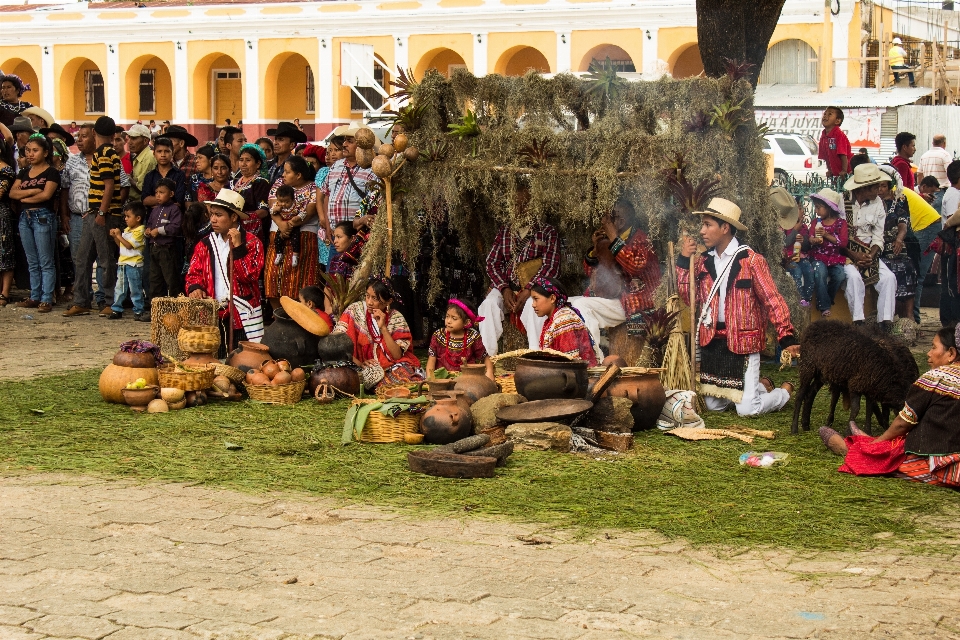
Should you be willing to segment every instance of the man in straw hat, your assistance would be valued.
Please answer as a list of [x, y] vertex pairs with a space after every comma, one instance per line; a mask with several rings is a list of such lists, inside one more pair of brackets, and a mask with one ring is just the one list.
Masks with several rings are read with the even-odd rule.
[[[754, 416], [779, 410], [790, 400], [789, 388], [780, 388], [767, 392], [760, 382], [760, 352], [765, 346], [767, 319], [775, 326], [780, 346], [794, 356], [799, 356], [799, 348], [786, 302], [776, 287], [765, 258], [737, 240], [736, 233], [747, 229], [740, 220], [742, 211], [736, 204], [721, 198], [713, 198], [704, 211], [694, 212], [702, 218], [700, 235], [710, 251], [695, 261], [698, 306], [701, 310], [697, 324], [701, 356], [700, 389], [709, 410], [724, 410], [733, 402], [740, 416]], [[686, 236], [676, 266], [680, 296], [687, 301], [690, 296], [690, 257], [696, 252], [696, 240]]]
[[847, 279], [845, 294], [854, 322], [860, 324], [864, 321], [864, 308], [865, 286], [863, 273], [870, 275], [875, 264], [879, 271], [879, 277], [873, 285], [878, 293], [877, 319], [886, 330], [891, 330], [896, 303], [895, 298], [897, 284], [896, 277], [883, 262], [875, 260], [883, 248], [886, 211], [883, 202], [879, 196], [880, 184], [890, 181], [890, 176], [886, 175], [874, 164], [861, 164], [855, 168], [853, 176], [846, 181], [844, 189], [852, 193], [854, 202], [848, 226], [850, 236], [869, 248], [868, 252], [847, 252], [852, 263], [844, 266]]
[[[211, 232], [196, 245], [185, 280], [187, 296], [197, 299], [214, 298], [222, 303], [220, 312], [221, 344], [227, 345], [230, 326], [227, 322], [232, 322], [234, 340], [227, 350], [233, 349], [240, 340], [260, 342], [263, 334], [263, 324], [259, 280], [264, 264], [264, 250], [260, 239], [243, 229], [239, 219], [244, 207], [244, 198], [232, 190], [222, 188], [214, 200], [207, 202], [210, 218]], [[231, 299], [232, 293], [232, 318], [227, 320]]]

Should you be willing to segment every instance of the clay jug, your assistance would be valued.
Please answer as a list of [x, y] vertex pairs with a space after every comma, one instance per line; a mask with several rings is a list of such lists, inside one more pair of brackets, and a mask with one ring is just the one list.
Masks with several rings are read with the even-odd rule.
[[421, 420], [421, 430], [424, 434], [427, 442], [433, 444], [447, 444], [469, 436], [472, 432], [473, 421], [469, 410], [464, 409], [462, 405], [454, 398], [447, 397], [439, 399], [436, 404], [424, 413]]
[[274, 359], [283, 359], [289, 361], [293, 367], [302, 367], [314, 362], [318, 358], [317, 345], [317, 337], [292, 320], [283, 309], [274, 309], [274, 322], [264, 330], [262, 342], [269, 350]]
[[462, 366], [460, 375], [456, 378], [456, 382], [454, 386], [454, 390], [463, 391], [470, 404], [472, 404], [482, 398], [498, 392], [499, 388], [495, 382], [486, 377], [486, 364], [466, 364]]
[[246, 370], [249, 369], [259, 369], [264, 362], [271, 359], [271, 355], [267, 346], [259, 343], [247, 341], [240, 341], [237, 349], [230, 353], [227, 362], [228, 365]]
[[621, 375], [610, 387], [604, 395], [614, 397], [627, 397], [635, 403], [631, 411], [634, 418], [634, 430], [648, 430], [656, 426], [657, 419], [666, 401], [665, 391], [661, 383], [657, 372]]

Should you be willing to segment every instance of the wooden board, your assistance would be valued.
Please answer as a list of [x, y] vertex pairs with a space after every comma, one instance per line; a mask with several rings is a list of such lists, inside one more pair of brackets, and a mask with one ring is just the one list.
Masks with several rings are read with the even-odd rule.
[[408, 452], [408, 464], [411, 471], [439, 477], [458, 478], [488, 478], [493, 477], [498, 458], [482, 456], [468, 456], [446, 452], [421, 450]]

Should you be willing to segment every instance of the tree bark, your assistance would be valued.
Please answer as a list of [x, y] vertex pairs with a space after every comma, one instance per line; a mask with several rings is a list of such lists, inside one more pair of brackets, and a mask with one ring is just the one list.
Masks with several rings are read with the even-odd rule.
[[726, 72], [726, 59], [754, 64], [747, 77], [755, 88], [767, 52], [767, 48], [786, 0], [696, 0], [698, 44], [706, 75], [710, 77], [722, 77]]

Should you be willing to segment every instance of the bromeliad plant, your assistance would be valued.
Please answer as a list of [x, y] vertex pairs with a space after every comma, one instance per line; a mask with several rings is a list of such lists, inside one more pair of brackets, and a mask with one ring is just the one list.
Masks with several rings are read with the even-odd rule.
[[740, 127], [746, 124], [746, 112], [743, 108], [744, 100], [735, 103], [732, 99], [713, 106], [710, 113], [710, 125], [719, 127], [730, 139]]
[[640, 333], [645, 339], [645, 345], [652, 353], [652, 362], [654, 367], [659, 367], [663, 361], [664, 350], [669, 340], [674, 324], [680, 313], [679, 311], [669, 312], [666, 308], [662, 307], [649, 311], [640, 311], [643, 324]]
[[351, 304], [360, 300], [363, 296], [366, 289], [366, 283], [364, 279], [358, 278], [353, 283], [342, 274], [331, 274], [320, 271], [320, 275], [323, 279], [325, 286], [329, 289], [332, 300], [333, 312], [332, 317], [339, 318], [343, 311]]
[[518, 153], [521, 162], [531, 167], [538, 168], [546, 165], [552, 160], [556, 158], [556, 154], [549, 147], [549, 139], [545, 137], [540, 139], [534, 139], [530, 144], [523, 147]]
[[664, 171], [666, 183], [681, 212], [687, 214], [703, 209], [709, 200], [718, 193], [720, 180], [703, 180], [693, 186], [686, 178], [686, 163], [682, 155], [677, 154], [670, 160], [670, 164]]
[[616, 68], [608, 55], [603, 63], [592, 62], [589, 68], [586, 93], [590, 95], [597, 95], [601, 97], [601, 113], [613, 102], [619, 97], [627, 81], [619, 76]]
[[477, 138], [480, 136], [481, 132], [475, 113], [468, 109], [466, 113], [461, 119], [459, 123], [452, 124], [448, 124], [449, 134], [462, 140], [470, 139], [472, 147], [471, 157], [477, 157]]

